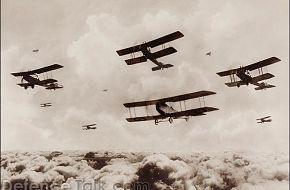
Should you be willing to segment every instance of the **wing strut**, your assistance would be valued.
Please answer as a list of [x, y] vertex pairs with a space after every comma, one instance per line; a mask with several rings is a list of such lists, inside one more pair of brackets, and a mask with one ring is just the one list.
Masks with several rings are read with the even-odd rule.
[[179, 102], [181, 111], [183, 111], [182, 108], [181, 102]]
[[129, 106], [129, 110], [130, 118], [132, 118], [131, 110]]

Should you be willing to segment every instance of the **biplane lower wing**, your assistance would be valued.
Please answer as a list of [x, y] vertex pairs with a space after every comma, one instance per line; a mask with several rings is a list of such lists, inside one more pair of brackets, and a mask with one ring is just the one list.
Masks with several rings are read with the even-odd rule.
[[18, 83], [20, 84], [16, 84], [22, 87], [27, 88], [33, 85], [30, 84], [32, 83]]
[[192, 109], [178, 112], [170, 113], [164, 114], [166, 115], [161, 115], [149, 116], [141, 117], [127, 118], [125, 119], [129, 122], [132, 122], [147, 121], [152, 120], [159, 120], [163, 119], [170, 118], [170, 117], [176, 119], [181, 118], [184, 116], [197, 116], [206, 115], [205, 112], [215, 111], [219, 109], [211, 107], [202, 107], [200, 108]]
[[205, 115], [205, 112], [215, 111], [219, 109], [218, 108], [210, 107], [202, 107], [200, 108], [192, 109], [178, 112], [166, 114], [167, 117], [180, 118], [178, 117], [187, 116], [196, 116]]
[[139, 63], [146, 62], [147, 60], [148, 59], [144, 56], [141, 56], [136, 58], [130, 59], [125, 60], [125, 62], [128, 64], [126, 65], [131, 65]]
[[133, 107], [140, 107], [145, 106], [154, 105], [161, 102], [172, 102], [185, 101], [185, 100], [197, 98], [206, 96], [216, 94], [215, 92], [209, 91], [200, 91], [196, 92], [187, 94], [180, 95], [172, 97], [160, 99], [148, 101], [135, 102], [129, 103], [125, 103], [124, 106], [128, 108]]
[[168, 48], [163, 49], [152, 54], [155, 59], [165, 56], [172, 54], [177, 52], [177, 51], [176, 49], [172, 47], [168, 47]]
[[131, 118], [127, 118], [125, 119], [129, 122], [137, 122], [142, 121], [157, 120], [163, 119], [167, 118], [161, 115], [156, 115], [155, 116], [151, 116], [139, 117]]
[[260, 81], [269, 79], [274, 77], [274, 75], [269, 73], [264, 73], [266, 74], [259, 75], [255, 77], [254, 76], [252, 80], [255, 82], [259, 82]]
[[41, 83], [43, 85], [49, 84], [52, 83], [59, 82], [55, 79], [44, 79], [46, 80], [42, 80]]

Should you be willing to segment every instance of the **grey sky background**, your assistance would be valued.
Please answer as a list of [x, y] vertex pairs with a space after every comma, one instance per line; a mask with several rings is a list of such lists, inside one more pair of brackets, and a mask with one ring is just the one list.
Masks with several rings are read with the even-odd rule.
[[[2, 150], [115, 149], [142, 151], [225, 151], [229, 150], [242, 151], [288, 151], [289, 131], [289, 28], [289, 2], [285, 0], [236, 0], [152, 1], [99, 1], [85, 0], [81, 1], [55, 0], [48, 1], [40, 0], [1, 0], [1, 7], [1, 146]], [[175, 120], [173, 125], [162, 123], [157, 126], [152, 122], [128, 123], [125, 119], [128, 115], [123, 103], [153, 98], [159, 98], [193, 92], [200, 90], [209, 90], [216, 91], [217, 95], [206, 98], [206, 104], [221, 109], [202, 117], [193, 117], [188, 122]], [[116, 50], [154, 39], [178, 30], [181, 31], [185, 37], [170, 43], [179, 52], [159, 60], [164, 62], [174, 64], [173, 68], [157, 72], [150, 71], [153, 64], [149, 62], [127, 67], [124, 58], [117, 55]], [[230, 78], [220, 78], [216, 72], [253, 63], [272, 56], [278, 56], [282, 61], [265, 69], [277, 76], [267, 82], [278, 87], [265, 91], [255, 91], [253, 86], [237, 88], [229, 88], [224, 85]], [[16, 85], [21, 79], [13, 77], [10, 73], [46, 66], [55, 63], [62, 64], [64, 68], [53, 72], [53, 77], [59, 80], [60, 84], [64, 85], [64, 89], [48, 91], [40, 87], [25, 90]], [[256, 124], [255, 118], [272, 115], [273, 123], [262, 125]], [[80, 125], [95, 123], [100, 127], [95, 131], [82, 131]], [[40, 108], [39, 103], [52, 102], [53, 106], [49, 108]], [[208, 51], [212, 51], [212, 56], [204, 56]], [[39, 49], [39, 53], [32, 53], [32, 49]], [[106, 94], [102, 89], [110, 89]]]

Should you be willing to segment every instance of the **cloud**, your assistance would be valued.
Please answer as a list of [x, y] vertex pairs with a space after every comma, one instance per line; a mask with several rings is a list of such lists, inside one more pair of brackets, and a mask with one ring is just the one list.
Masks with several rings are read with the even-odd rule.
[[[254, 154], [250, 152], [246, 153], [223, 152], [208, 154], [203, 153], [187, 154], [163, 154], [145, 153], [137, 152], [133, 153], [119, 152], [110, 152], [95, 152], [93, 157], [90, 158], [79, 155], [86, 155], [81, 152], [65, 152], [61, 155], [48, 160], [37, 152], [31, 153], [24, 153], [6, 152], [1, 155], [1, 162], [6, 162], [1, 167], [1, 176], [2, 184], [6, 180], [10, 181], [15, 184], [17, 182], [24, 183], [25, 181], [38, 184], [45, 183], [50, 185], [56, 183], [62, 183], [66, 182], [70, 184], [72, 189], [83, 188], [86, 183], [96, 183], [105, 187], [105, 189], [109, 189], [116, 185], [122, 189], [126, 186], [131, 187], [131, 189], [137, 188], [137, 185], [146, 185], [153, 189], [183, 189], [190, 190], [213, 189], [231, 189], [235, 190], [242, 189], [286, 189], [289, 182], [289, 158], [287, 154], [272, 154], [266, 153]], [[103, 159], [108, 160], [107, 164], [101, 168], [94, 169], [89, 162], [93, 161], [97, 163]]]

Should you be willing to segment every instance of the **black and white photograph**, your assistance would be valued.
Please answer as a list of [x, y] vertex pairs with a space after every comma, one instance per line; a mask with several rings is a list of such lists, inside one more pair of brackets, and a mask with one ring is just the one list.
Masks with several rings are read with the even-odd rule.
[[1, 190], [289, 190], [289, 0], [136, 0], [1, 0]]

